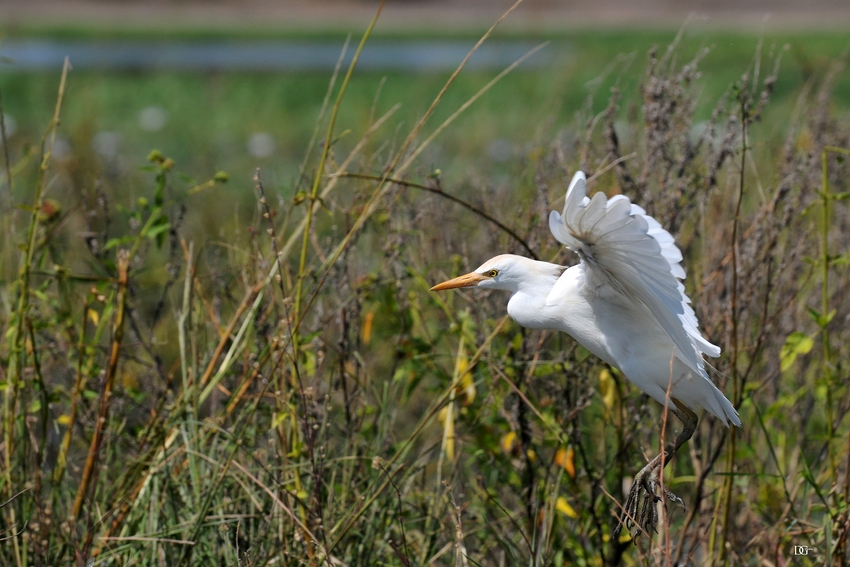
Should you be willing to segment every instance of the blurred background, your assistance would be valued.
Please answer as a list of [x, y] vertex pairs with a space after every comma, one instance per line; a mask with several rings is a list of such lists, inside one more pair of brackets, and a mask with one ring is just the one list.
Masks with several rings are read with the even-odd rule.
[[[61, 132], [53, 155], [72, 169], [81, 159], [100, 162], [107, 186], [134, 171], [154, 147], [175, 159], [182, 172], [200, 176], [211, 170], [225, 169], [244, 185], [257, 165], [281, 191], [294, 193], [299, 166], [314, 129], [335, 64], [352, 32], [355, 43], [378, 7], [377, 1], [290, 0], [175, 1], [4, 1], [0, 5], [0, 81], [12, 147], [21, 148], [20, 140], [37, 140], [51, 116], [63, 58], [68, 54], [73, 68]], [[604, 109], [611, 84], [619, 83], [628, 103], [641, 77], [649, 46], [670, 44], [679, 28], [684, 28], [682, 57], [690, 57], [706, 46], [712, 50], [699, 64], [704, 80], [698, 115], [706, 119], [719, 96], [748, 69], [760, 40], [766, 52], [786, 49], [771, 111], [786, 114], [798, 88], [846, 50], [850, 3], [838, 0], [784, 1], [570, 1], [528, 0], [502, 23], [446, 96], [435, 119], [443, 119], [502, 70], [538, 45], [547, 44], [524, 62], [510, 80], [500, 82], [431, 147], [421, 167], [437, 164], [445, 173], [468, 172], [470, 161], [498, 169], [502, 163], [522, 154], [523, 145], [534, 144], [575, 126], [574, 115], [591, 96], [594, 110]], [[388, 2], [346, 97], [339, 131], [361, 131], [370, 120], [402, 101], [395, 124], [409, 123], [419, 117], [476, 40], [512, 2], [501, 1], [395, 0]], [[850, 81], [845, 74], [836, 84], [835, 105], [850, 106]]]
[[[345, 69], [380, 3], [324, 0], [142, 1], [0, 0], [0, 92], [6, 141], [0, 160], [0, 294], [7, 347], [0, 346], [5, 382], [3, 498], [0, 531], [15, 543], [0, 546], [0, 564], [64, 564], [131, 565], [325, 565], [321, 546], [333, 547], [334, 565], [466, 565], [466, 550], [478, 565], [648, 565], [662, 562], [654, 543], [610, 538], [611, 517], [637, 465], [659, 446], [660, 407], [563, 335], [529, 332], [503, 320], [505, 296], [430, 293], [432, 283], [474, 268], [496, 252], [515, 252], [573, 264], [552, 239], [545, 218], [562, 204], [566, 180], [579, 167], [593, 177], [592, 190], [627, 194], [670, 229], [683, 251], [691, 296], [706, 336], [723, 347], [714, 379], [741, 410], [744, 428], [727, 430], [710, 418], [667, 470], [689, 510], [672, 514], [665, 561], [672, 565], [786, 565], [795, 546], [809, 543], [840, 565], [850, 556], [850, 378], [850, 271], [846, 150], [850, 147], [850, 3], [846, 0], [575, 0], [527, 0], [506, 17], [441, 96], [441, 90], [483, 33], [512, 5], [504, 0], [387, 1], [328, 128]], [[61, 125], [50, 130], [61, 89]], [[59, 85], [66, 56], [71, 66], [63, 91]], [[123, 269], [119, 250], [136, 254]], [[388, 170], [402, 179], [379, 183]], [[259, 167], [265, 194], [252, 178]], [[12, 489], [34, 489], [16, 500]]]

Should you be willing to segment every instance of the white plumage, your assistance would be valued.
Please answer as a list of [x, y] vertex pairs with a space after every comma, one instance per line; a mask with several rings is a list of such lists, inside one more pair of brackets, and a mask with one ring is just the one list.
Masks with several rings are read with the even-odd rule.
[[[686, 275], [680, 264], [682, 256], [671, 235], [653, 218], [622, 194], [609, 199], [599, 191], [590, 200], [586, 195], [585, 174], [577, 172], [567, 192], [563, 214], [552, 211], [549, 221], [550, 229], [557, 240], [579, 255], [582, 264], [569, 269], [578, 271], [571, 287], [560, 283], [552, 289], [552, 294], [577, 293], [597, 309], [604, 303], [618, 306], [611, 315], [614, 324], [606, 329], [606, 322], [596, 318], [598, 331], [603, 333], [609, 356], [596, 354], [620, 370], [642, 390], [663, 404], [668, 386], [672, 383], [669, 394], [692, 408], [702, 407], [723, 421], [740, 426], [741, 422], [733, 406], [711, 381], [706, 371], [702, 353], [715, 358], [720, 355], [720, 348], [707, 341], [700, 333], [697, 319], [681, 281]], [[559, 300], [558, 296], [550, 298], [553, 305]], [[582, 344], [584, 337], [573, 336]], [[627, 352], [627, 357], [616, 357]]]
[[[582, 262], [567, 269], [558, 265], [507, 254], [490, 259], [473, 272], [434, 286], [432, 290], [472, 287], [498, 289], [512, 292], [507, 308], [510, 316], [525, 328], [558, 330], [568, 333], [592, 353], [619, 370], [640, 389], [669, 408], [686, 426], [675, 443], [639, 473], [625, 510], [628, 521], [638, 514], [636, 490], [647, 489], [646, 502], [653, 501], [658, 470], [692, 434], [697, 420], [691, 409], [703, 408], [726, 424], [742, 425], [736, 410], [708, 376], [702, 354], [717, 358], [721, 350], [703, 337], [683, 284], [682, 255], [671, 235], [640, 207], [621, 194], [609, 199], [600, 191], [588, 199], [584, 173], [576, 173], [568, 189], [562, 214], [551, 212], [549, 226], [556, 239], [578, 254]], [[654, 527], [651, 510], [649, 519], [640, 510], [643, 527]]]

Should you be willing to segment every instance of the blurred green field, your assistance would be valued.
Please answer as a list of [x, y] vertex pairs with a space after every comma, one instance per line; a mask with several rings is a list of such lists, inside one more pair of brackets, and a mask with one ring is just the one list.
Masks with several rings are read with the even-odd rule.
[[[299, 166], [314, 129], [330, 79], [330, 72], [258, 73], [220, 73], [143, 71], [101, 72], [87, 70], [71, 72], [61, 135], [69, 140], [74, 153], [84, 155], [91, 151], [91, 139], [99, 132], [116, 132], [125, 173], [142, 163], [149, 150], [156, 148], [175, 159], [183, 171], [196, 175], [214, 168], [232, 172], [235, 180], [246, 181], [258, 165], [284, 194], [294, 194]], [[555, 136], [559, 131], [584, 128], [573, 119], [591, 97], [594, 112], [605, 108], [611, 85], [618, 84], [625, 97], [621, 113], [625, 121], [639, 103], [634, 94], [643, 74], [648, 48], [669, 45], [677, 31], [575, 31], [552, 37], [522, 36], [550, 44], [546, 47], [556, 63], [539, 69], [517, 69], [476, 102], [453, 127], [441, 135], [419, 167], [438, 166], [451, 178], [463, 177], [471, 160], [499, 169], [507, 147], [521, 157], [523, 147]], [[683, 62], [705, 46], [711, 50], [698, 65], [702, 73], [697, 118], [706, 119], [728, 85], [752, 68], [757, 46], [761, 39], [765, 55], [785, 49], [773, 103], [764, 119], [767, 139], [782, 136], [787, 116], [805, 83], [818, 75], [847, 48], [846, 35], [839, 33], [770, 33], [763, 36], [697, 29], [687, 30], [676, 56]], [[373, 113], [379, 116], [398, 102], [402, 106], [380, 134], [391, 139], [395, 129], [416, 122], [446, 79], [449, 73], [385, 73], [357, 72], [343, 102], [338, 132], [361, 132]], [[18, 127], [13, 147], [24, 141], [36, 142], [50, 117], [59, 73], [15, 72], [13, 64], [0, 67], [0, 82], [7, 114], [14, 118]], [[493, 78], [497, 71], [465, 71], [447, 93], [433, 119], [437, 124]], [[50, 37], [78, 39], [137, 39], [141, 33], [99, 33], [94, 30], [50, 30]], [[140, 113], [151, 105], [164, 109], [167, 119], [162, 129], [151, 133], [140, 129]], [[248, 152], [249, 138], [258, 132], [270, 134], [275, 149], [268, 157], [257, 158]], [[838, 110], [850, 108], [850, 77], [844, 75], [835, 83], [834, 102]], [[162, 39], [239, 40], [217, 34], [176, 34], [161, 34]], [[298, 37], [303, 40], [336, 41], [342, 50], [344, 35], [326, 32]], [[351, 148], [355, 136], [340, 139], [340, 152]], [[291, 35], [260, 35], [260, 39], [291, 39]], [[396, 34], [375, 35], [374, 41], [399, 38]], [[39, 30], [17, 31], [10, 37], [25, 37]], [[476, 36], [468, 35], [470, 47]]]

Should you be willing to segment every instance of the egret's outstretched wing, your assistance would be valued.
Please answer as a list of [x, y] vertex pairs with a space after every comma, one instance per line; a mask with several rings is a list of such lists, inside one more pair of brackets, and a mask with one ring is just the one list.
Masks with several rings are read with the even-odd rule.
[[627, 197], [619, 195], [608, 200], [604, 193], [598, 192], [591, 198], [586, 197], [586, 181], [583, 172], [577, 172], [567, 191], [563, 215], [553, 211], [550, 215], [550, 228], [556, 239], [578, 254], [585, 266], [587, 285], [601, 293], [606, 293], [606, 286], [643, 303], [679, 350], [677, 356], [697, 373], [706, 376], [701, 352], [713, 357], [719, 356], [720, 349], [703, 338], [698, 328], [698, 322], [680, 279], [685, 279], [685, 272], [679, 263], [682, 259], [682, 254], [675, 244], [673, 237], [640, 207], [631, 203]]

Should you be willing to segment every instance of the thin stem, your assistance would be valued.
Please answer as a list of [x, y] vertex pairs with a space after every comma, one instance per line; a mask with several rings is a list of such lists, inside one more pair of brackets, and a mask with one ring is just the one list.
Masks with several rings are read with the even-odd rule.
[[194, 274], [193, 255], [193, 242], [189, 242], [188, 249], [184, 249], [186, 260], [182, 306], [178, 313], [178, 341], [180, 356], [180, 364], [184, 398], [184, 403], [183, 407], [186, 425], [188, 425], [189, 434], [185, 440], [188, 459], [189, 470], [195, 492], [195, 500], [200, 502], [201, 494], [201, 475], [195, 455], [189, 440], [196, 440], [198, 435], [197, 425], [198, 419], [197, 388], [195, 382], [196, 376], [190, 373], [187, 337], [187, 329], [192, 323], [192, 300], [191, 291]]
[[384, 177], [373, 175], [344, 172], [336, 175], [339, 177], [344, 177], [380, 181], [385, 179], [387, 183], [394, 183], [402, 186], [414, 188], [429, 192], [440, 196], [460, 205], [493, 224], [516, 240], [519, 244], [523, 246], [533, 259], [538, 260], [540, 259], [524, 239], [511, 229], [484, 211], [460, 198], [448, 193], [437, 187], [432, 187], [395, 178], [389, 177]]
[[100, 450], [104, 430], [108, 425], [108, 414], [123, 338], [123, 327], [125, 312], [130, 257], [126, 251], [120, 251], [118, 255], [118, 277], [117, 310], [113, 327], [113, 339], [106, 374], [104, 387], [101, 395], [99, 413], [83, 473], [70, 516], [71, 522], [75, 521], [78, 516], [88, 489]]
[[[821, 253], [821, 310], [819, 323], [821, 334], [823, 352], [822, 359], [822, 376], [826, 385], [827, 409], [827, 444], [829, 460], [830, 479], [834, 487], [837, 481], [837, 459], [833, 442], [835, 435], [833, 388], [833, 370], [832, 355], [828, 328], [829, 318], [829, 271], [830, 267], [829, 244], [829, 231], [831, 220], [831, 207], [832, 196], [830, 192], [828, 181], [828, 152], [850, 155], [850, 150], [829, 146], [825, 146], [822, 153], [822, 190], [821, 194], [822, 204]], [[833, 496], [838, 496], [833, 490]]]
[[60, 483], [64, 475], [67, 462], [67, 455], [77, 414], [78, 403], [85, 383], [84, 376], [84, 363], [86, 348], [86, 336], [87, 322], [89, 307], [89, 294], [87, 294], [83, 304], [81, 327], [78, 348], [78, 358], [76, 366], [76, 375], [74, 387], [72, 391], [70, 412], [66, 430], [63, 436], [57, 461], [57, 466], [54, 470], [53, 480], [55, 484]]
[[[306, 224], [303, 234], [298, 275], [294, 300], [294, 311], [297, 315], [300, 311], [308, 245], [315, 206], [325, 166], [333, 139], [333, 133], [339, 109], [344, 95], [365, 44], [371, 33], [379, 17], [386, 0], [381, 1], [376, 13], [363, 36], [345, 76], [342, 83], [331, 113], [326, 137], [318, 167], [310, 194], [306, 216]], [[296, 326], [293, 342], [293, 348], [297, 358], [298, 343]]]
[[[70, 68], [69, 60], [66, 56], [53, 117], [42, 139], [41, 146], [41, 160], [36, 183], [36, 191], [24, 253], [24, 262], [20, 269], [18, 281], [18, 303], [15, 315], [14, 330], [9, 338], [10, 352], [4, 401], [4, 442], [5, 488], [10, 493], [14, 489], [12, 474], [12, 453], [15, 448], [14, 432], [17, 401], [25, 355], [23, 347], [24, 341], [24, 323], [29, 306], [30, 280], [33, 257], [35, 252], [41, 205], [46, 184], [45, 175], [51, 155], [53, 143], [64, 97], [67, 75]], [[17, 567], [22, 567], [23, 561], [17, 536], [12, 538]], [[9, 524], [13, 530], [16, 523], [15, 506], [9, 506]]]
[[[738, 309], [738, 232], [741, 208], [745, 184], [745, 173], [747, 146], [748, 107], [742, 93], [741, 108], [742, 148], [738, 192], [733, 221], [731, 260], [732, 265], [731, 284], [731, 313], [732, 335], [731, 374], [733, 385], [733, 402], [735, 406], [739, 406], [742, 398], [740, 379], [738, 371], [739, 346], [738, 337], [739, 332]], [[734, 482], [734, 472], [735, 454], [737, 446], [737, 428], [733, 427], [729, 433], [729, 442], [726, 467], [727, 474], [721, 493], [721, 499], [723, 503], [722, 524], [722, 534], [720, 544], [720, 560], [724, 562], [727, 558], [726, 551], [726, 543], [728, 538], [731, 508], [732, 489]], [[712, 539], [716, 533], [712, 530]]]
[[822, 279], [821, 298], [821, 333], [823, 353], [822, 358], [822, 378], [826, 384], [827, 409], [827, 445], [829, 461], [830, 478], [834, 486], [836, 475], [836, 464], [833, 443], [834, 432], [833, 417], [832, 378], [831, 353], [829, 335], [825, 321], [829, 306], [829, 246], [828, 237], [830, 221], [830, 196], [828, 182], [828, 151], [825, 147], [822, 153], [822, 195], [821, 260]]

